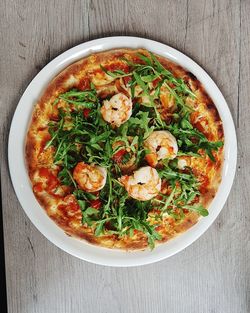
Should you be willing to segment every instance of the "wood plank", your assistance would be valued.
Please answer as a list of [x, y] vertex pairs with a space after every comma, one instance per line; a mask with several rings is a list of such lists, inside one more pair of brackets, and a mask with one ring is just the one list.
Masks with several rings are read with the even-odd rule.
[[[217, 0], [201, 1], [163, 0], [149, 1], [132, 0], [122, 1], [109, 0], [43, 1], [5, 0], [0, 3], [0, 11], [4, 17], [0, 19], [2, 45], [0, 45], [1, 65], [0, 71], [1, 83], [0, 103], [1, 135], [1, 143], [6, 148], [1, 150], [1, 173], [8, 305], [10, 313], [103, 312], [200, 312], [207, 313], [224, 312], [231, 313], [240, 312], [245, 313], [249, 312], [249, 293], [250, 289], [249, 274], [249, 221], [248, 206], [250, 202], [248, 189], [250, 170], [249, 125], [250, 111], [249, 106], [250, 62], [249, 58], [250, 44], [250, 5], [249, 1]], [[79, 43], [89, 39], [122, 34], [151, 38], [168, 44], [186, 53], [203, 66], [218, 84], [226, 98], [238, 127], [239, 154], [238, 169], [233, 189], [224, 209], [212, 227], [197, 241], [190, 247], [172, 258], [155, 264], [137, 268], [126, 268], [122, 269], [103, 267], [83, 262], [59, 250], [41, 235], [30, 222], [19, 205], [9, 179], [6, 150], [9, 127], [14, 110], [21, 95], [31, 79], [50, 60], [65, 50]]]

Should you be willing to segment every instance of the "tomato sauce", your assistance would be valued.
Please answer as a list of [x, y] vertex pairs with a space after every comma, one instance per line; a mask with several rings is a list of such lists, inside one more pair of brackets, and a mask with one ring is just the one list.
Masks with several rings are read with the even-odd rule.
[[78, 89], [82, 91], [89, 90], [90, 88], [90, 79], [86, 77], [82, 79], [81, 79], [77, 87]]
[[200, 174], [198, 180], [199, 178], [199, 180], [201, 184], [199, 188], [201, 194], [205, 194], [208, 190], [209, 184], [209, 180], [208, 176], [206, 176], [202, 174]]
[[154, 79], [152, 82], [153, 87], [156, 87], [160, 81], [161, 80], [158, 76], [158, 78]]
[[127, 85], [132, 79], [132, 77], [130, 76], [125, 76], [127, 77], [123, 77], [124, 84]]
[[33, 187], [33, 191], [36, 193], [42, 192], [44, 188], [43, 187], [43, 183], [39, 182], [40, 183], [36, 183]]
[[123, 158], [127, 151], [125, 150], [127, 149], [122, 149], [120, 150], [116, 153], [113, 155], [113, 160], [117, 163], [121, 163], [123, 159]]
[[45, 133], [47, 134], [44, 134], [40, 143], [40, 149], [39, 153], [42, 153], [47, 143], [51, 138], [51, 135], [49, 133]]
[[105, 69], [106, 69], [111, 72], [115, 71], [116, 70], [121, 70], [125, 72], [125, 73], [129, 73], [130, 70], [128, 65], [124, 63], [120, 62], [122, 63], [118, 63], [118, 62], [116, 63], [112, 63], [108, 65], [105, 65]]
[[84, 110], [83, 108], [83, 115], [85, 118], [89, 118], [88, 117], [91, 111], [91, 109], [89, 109], [85, 108]]
[[60, 184], [60, 182], [56, 176], [49, 171], [49, 169], [45, 168], [40, 168], [39, 171], [39, 175], [44, 178], [45, 178], [45, 186], [47, 187], [43, 188], [49, 193], [55, 196], [58, 196], [55, 194], [55, 190]]
[[100, 209], [102, 207], [102, 203], [100, 199], [94, 199], [96, 200], [91, 200], [90, 203], [91, 207], [96, 209]]

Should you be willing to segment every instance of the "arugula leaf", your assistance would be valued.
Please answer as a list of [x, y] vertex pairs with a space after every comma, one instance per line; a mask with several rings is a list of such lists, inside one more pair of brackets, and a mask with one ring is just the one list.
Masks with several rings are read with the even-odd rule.
[[71, 172], [65, 167], [63, 167], [63, 169], [59, 172], [58, 177], [62, 183], [63, 184], [68, 186], [72, 186], [76, 188], [77, 188], [76, 182], [75, 181], [72, 176]]
[[104, 72], [108, 75], [114, 78], [118, 78], [130, 76], [132, 74], [130, 73], [125, 73], [124, 71], [120, 70], [115, 70], [112, 72], [107, 70], [104, 66], [100, 65], [100, 67], [103, 71]]
[[198, 213], [202, 216], [204, 217], [209, 215], [209, 213], [207, 209], [206, 209], [201, 205], [196, 205], [196, 206], [194, 205], [190, 206], [192, 205], [187, 205], [186, 204], [185, 209], [191, 210], [189, 211], [194, 211]]
[[107, 220], [107, 219], [99, 221], [95, 224], [97, 225], [95, 231], [95, 236], [101, 236], [99, 235], [103, 234], [104, 230], [104, 225]]

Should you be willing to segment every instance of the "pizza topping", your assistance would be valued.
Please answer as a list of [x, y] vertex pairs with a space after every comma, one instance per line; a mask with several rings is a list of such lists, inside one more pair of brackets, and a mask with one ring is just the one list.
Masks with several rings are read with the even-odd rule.
[[184, 170], [186, 166], [187, 167], [188, 166], [188, 162], [187, 158], [183, 157], [179, 157], [178, 160], [178, 161], [177, 165], [180, 170]]
[[82, 91], [80, 91], [76, 89], [73, 89], [61, 95], [60, 94], [59, 99], [65, 100], [63, 101], [67, 104], [70, 104], [77, 107], [77, 108], [86, 109], [90, 109], [96, 106], [95, 105], [95, 104], [98, 99], [97, 97], [96, 90], [94, 89]]
[[42, 192], [44, 190], [43, 183], [41, 182], [36, 183], [33, 187], [33, 191], [36, 193]]
[[[39, 170], [39, 178], [32, 188], [39, 197], [45, 191], [49, 197], [55, 198], [60, 195], [64, 201], [62, 215], [72, 216], [76, 213], [82, 216], [81, 222], [84, 229], [96, 236], [109, 235], [118, 240], [132, 239], [135, 233], [146, 243], [147, 237], [149, 247], [153, 248], [156, 240], [165, 240], [169, 230], [182, 223], [189, 214], [206, 216], [209, 212], [201, 204], [202, 197], [211, 189], [211, 180], [207, 173], [214, 176], [214, 170], [220, 167], [223, 142], [210, 140], [220, 140], [222, 135], [209, 136], [211, 121], [199, 105], [199, 90], [193, 88], [169, 68], [161, 63], [155, 55], [146, 52], [132, 57], [120, 53], [121, 59], [111, 59], [97, 68], [92, 67], [74, 88], [60, 94], [54, 103], [56, 118], [51, 117], [48, 123], [49, 135], [38, 145], [44, 149], [43, 153], [51, 154], [52, 164], [45, 161], [45, 167]], [[209, 165], [200, 170], [199, 159]], [[66, 192], [59, 191], [65, 188]]]
[[75, 212], [79, 210], [79, 205], [74, 195], [70, 194], [71, 195], [67, 195], [64, 199], [64, 201], [68, 207], [69, 207], [71, 212]]
[[60, 184], [60, 182], [57, 177], [58, 176], [54, 175], [48, 168], [45, 168], [43, 167], [39, 169], [38, 174], [41, 179], [41, 181], [35, 184], [33, 189], [34, 189], [35, 192], [41, 192], [42, 190], [42, 189], [47, 191], [50, 194], [54, 196], [58, 196], [56, 194], [57, 188]]
[[158, 161], [168, 158], [169, 159], [173, 159], [176, 157], [178, 150], [177, 142], [174, 136], [168, 131], [155, 131], [150, 134], [150, 136], [145, 140], [144, 144], [145, 148], [149, 150], [149, 152], [146, 156], [146, 159], [150, 166], [154, 167], [157, 165]]
[[79, 162], [74, 169], [73, 173], [73, 177], [75, 181], [76, 181], [81, 189], [88, 192], [95, 192], [103, 188], [106, 182], [106, 179], [107, 173], [105, 168], [98, 166], [85, 164], [84, 162]]
[[127, 153], [126, 149], [121, 149], [113, 155], [113, 160], [117, 163], [122, 163], [124, 158], [124, 157]]
[[92, 83], [96, 86], [101, 86], [106, 85], [110, 83], [114, 80], [114, 78], [106, 74], [106, 73], [99, 69], [98, 69], [94, 71], [91, 78]]
[[132, 79], [131, 76], [126, 76], [124, 77], [123, 78], [124, 84], [127, 85], [129, 84], [129, 81], [130, 83]]
[[168, 113], [172, 113], [174, 112], [176, 108], [175, 99], [173, 95], [167, 87], [163, 85], [160, 89], [160, 99], [162, 106], [162, 111]]
[[115, 95], [109, 100], [105, 100], [103, 101], [103, 105], [101, 108], [101, 112], [103, 119], [109, 123], [113, 126], [119, 127], [129, 119], [132, 113], [132, 102], [130, 98], [121, 93]]
[[91, 111], [91, 109], [83, 109], [83, 115], [85, 118], [89, 118], [88, 117]]
[[112, 158], [114, 161], [119, 167], [122, 172], [128, 174], [132, 172], [132, 171], [136, 169], [136, 162], [137, 154], [136, 156], [137, 144], [137, 137], [126, 137], [128, 138], [124, 141], [120, 140], [121, 141], [116, 141], [112, 144], [113, 154]]
[[142, 201], [146, 201], [151, 199], [153, 198], [160, 192], [161, 188], [161, 180], [156, 170], [150, 166], [146, 166], [141, 168], [133, 173], [133, 175], [129, 176], [122, 176], [119, 180], [124, 186], [130, 196], [135, 199]]
[[80, 81], [78, 85], [78, 89], [82, 91], [89, 90], [90, 88], [90, 80], [87, 76], [86, 78], [84, 78], [81, 80]]
[[100, 199], [94, 199], [96, 200], [91, 200], [90, 203], [91, 207], [95, 209], [100, 209], [102, 205], [102, 203]]

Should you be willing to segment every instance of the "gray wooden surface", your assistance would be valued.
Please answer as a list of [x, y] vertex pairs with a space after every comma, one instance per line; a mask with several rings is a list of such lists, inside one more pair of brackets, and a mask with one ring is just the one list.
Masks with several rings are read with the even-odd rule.
[[[249, 190], [250, 178], [250, 47], [250, 1], [218, 0], [155, 0], [140, 1], [136, 0], [88, 0], [84, 1], [50, 0], [1, 0], [0, 5], [0, 27], [1, 31], [0, 58], [1, 67], [0, 71], [1, 170], [8, 307], [10, 313], [47, 313], [92, 312], [96, 313], [141, 312], [145, 313], [154, 312], [245, 313], [250, 311], [250, 234], [249, 230], [250, 218], [250, 194]], [[151, 38], [173, 46], [190, 56], [206, 69], [221, 89], [230, 107], [237, 129], [239, 155], [236, 178], [228, 201], [215, 223], [197, 242], [177, 255], [159, 263], [137, 268], [108, 268], [86, 263], [66, 254], [53, 245], [36, 230], [22, 210], [13, 190], [9, 176], [7, 164], [7, 141], [10, 122], [19, 99], [30, 81], [43, 66], [60, 53], [75, 45], [91, 39], [111, 35], [124, 35], [124, 34]]]

